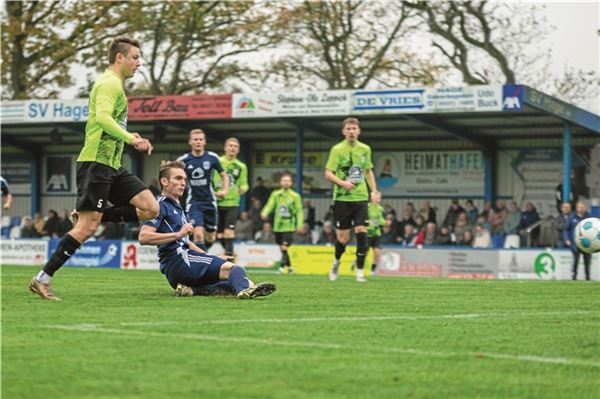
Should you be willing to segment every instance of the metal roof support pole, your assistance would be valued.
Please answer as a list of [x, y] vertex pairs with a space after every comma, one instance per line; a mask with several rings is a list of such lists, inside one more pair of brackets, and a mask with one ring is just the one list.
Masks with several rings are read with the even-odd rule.
[[484, 170], [484, 198], [486, 201], [490, 201], [494, 204], [495, 198], [495, 186], [496, 164], [496, 152], [491, 148], [482, 151], [483, 156]]
[[301, 127], [296, 127], [296, 160], [295, 164], [296, 170], [296, 180], [295, 184], [296, 190], [302, 196], [302, 185], [303, 181], [302, 177], [303, 167], [303, 151], [304, 133], [304, 129]]
[[42, 171], [41, 162], [42, 164], [41, 156], [39, 157], [34, 156], [31, 162], [31, 169], [33, 172], [31, 178], [31, 202], [30, 204], [32, 220], [33, 220], [33, 215], [38, 212], [41, 212], [40, 207], [41, 200], [40, 189], [40, 178]]
[[570, 124], [565, 120], [563, 128], [563, 185], [562, 189], [563, 191], [562, 195], [563, 201], [568, 202], [570, 201], [571, 183], [571, 162], [572, 164], [571, 155], [571, 133]]

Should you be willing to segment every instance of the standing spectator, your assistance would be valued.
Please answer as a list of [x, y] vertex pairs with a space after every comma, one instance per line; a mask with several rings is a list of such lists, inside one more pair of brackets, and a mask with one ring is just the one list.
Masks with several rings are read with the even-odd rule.
[[465, 204], [465, 210], [467, 213], [468, 218], [471, 225], [475, 225], [477, 221], [478, 213], [478, 208], [476, 207], [471, 199], [468, 199]]
[[521, 212], [516, 202], [511, 200], [509, 208], [507, 211], [506, 217], [504, 223], [503, 230], [506, 235], [517, 234], [519, 225], [521, 218]]
[[415, 218], [416, 216], [416, 210], [414, 204], [411, 202], [407, 202], [404, 208], [404, 211], [409, 212], [411, 218]]
[[437, 222], [437, 218], [436, 211], [431, 206], [430, 200], [427, 200], [423, 201], [422, 206], [419, 212], [419, 216], [420, 215], [424, 218], [427, 223], [432, 223], [436, 224]]
[[260, 214], [263, 205], [260, 200], [256, 198], [251, 198], [251, 207], [249, 213], [253, 228], [253, 234], [262, 229], [263, 222]]
[[320, 244], [334, 244], [336, 240], [336, 235], [333, 227], [333, 223], [331, 221], [327, 220], [326, 220], [323, 225], [321, 233], [317, 243]]
[[438, 234], [434, 242], [435, 245], [452, 245], [454, 244], [450, 231], [448, 227], [444, 225], [440, 227]]
[[[491, 232], [492, 228], [491, 229], [491, 224], [484, 215], [483, 213], [479, 215], [476, 221], [476, 224], [482, 224], [485, 229], [489, 232]], [[519, 211], [519, 220], [517, 220], [517, 226], [520, 221], [520, 209]]]
[[235, 228], [236, 234], [236, 238], [242, 241], [252, 240], [254, 232], [253, 229], [253, 224], [251, 220], [250, 221], [250, 216], [249, 212], [245, 211], [241, 213], [240, 218], [236, 222]]
[[[521, 219], [520, 223], [518, 227], [518, 233], [521, 238], [521, 247], [525, 247], [527, 242], [527, 229], [534, 224], [540, 220], [539, 216], [535, 207], [531, 202], [527, 202], [525, 206], [525, 211], [523, 211], [521, 215]], [[537, 244], [540, 231], [539, 226], [530, 231], [531, 245], [529, 246], [533, 247], [537, 245]]]
[[454, 199], [449, 209], [448, 210], [445, 218], [443, 224], [451, 228], [455, 225], [456, 220], [458, 217], [460, 213], [464, 212], [464, 210], [460, 205], [458, 199]]
[[488, 230], [481, 224], [477, 224], [475, 230], [475, 235], [472, 246], [475, 248], [490, 248], [492, 243], [490, 234]]
[[5, 179], [1, 176], [0, 177], [0, 187], [2, 198], [4, 203], [2, 207], [2, 208], [6, 210], [10, 209], [12, 202], [12, 198], [13, 200], [12, 194], [11, 194], [7, 183]]
[[390, 215], [395, 219], [397, 219], [397, 214], [395, 209], [388, 203], [383, 205], [384, 209], [384, 216], [386, 219], [388, 215]]
[[491, 221], [491, 218], [494, 213], [493, 207], [491, 201], [485, 201], [484, 204], [483, 209], [480, 213], [480, 215], [484, 215], [487, 221]]
[[34, 215], [33, 224], [37, 232], [38, 236], [42, 236], [42, 235], [44, 228], [44, 224], [45, 224], [44, 220], [39, 212], [36, 212]]
[[60, 221], [58, 215], [56, 211], [51, 208], [48, 212], [48, 218], [45, 222], [42, 231], [41, 236], [47, 236], [51, 238], [57, 238], [58, 236]]
[[574, 185], [571, 176], [571, 182], [570, 187], [569, 198], [563, 200], [563, 173], [561, 173], [559, 177], [560, 181], [555, 190], [556, 207], [559, 214], [561, 213], [561, 207], [563, 202], [569, 202], [572, 209], [575, 209], [577, 203], [579, 199], [578, 193], [573, 189]]
[[508, 211], [504, 200], [498, 200], [496, 203], [496, 208], [495, 212], [491, 215], [490, 220], [492, 227], [491, 233], [494, 235], [499, 234], [504, 234], [504, 224]]
[[565, 243], [571, 250], [573, 254], [572, 277], [573, 281], [577, 279], [578, 265], [580, 255], [582, 255], [584, 259], [584, 265], [586, 280], [590, 280], [590, 273], [591, 255], [580, 251], [575, 242], [574, 233], [575, 228], [580, 221], [591, 216], [587, 211], [586, 206], [583, 202], [578, 202], [576, 205], [576, 210], [570, 214], [563, 232], [563, 238]]
[[69, 214], [68, 214], [67, 210], [63, 209], [60, 213], [59, 220], [57, 235], [59, 238], [64, 236], [66, 233], [72, 229], [73, 225], [69, 218]]
[[31, 218], [27, 217], [26, 216], [23, 220], [23, 224], [21, 228], [21, 238], [35, 238], [39, 237], [39, 235], [32, 222]]
[[311, 230], [315, 227], [316, 221], [316, 212], [310, 201], [311, 200], [304, 200], [303, 207], [304, 218], [304, 222], [308, 223], [309, 226]]
[[252, 189], [250, 194], [251, 198], [254, 198], [259, 200], [261, 204], [265, 204], [268, 199], [270, 195], [270, 190], [264, 184], [262, 177], [258, 176], [256, 179], [256, 184]]
[[566, 226], [570, 216], [571, 212], [571, 204], [568, 202], [563, 202], [561, 209], [561, 213], [554, 220], [554, 227], [558, 236], [556, 246], [560, 248], [568, 247], [565, 242], [564, 237], [564, 230]]

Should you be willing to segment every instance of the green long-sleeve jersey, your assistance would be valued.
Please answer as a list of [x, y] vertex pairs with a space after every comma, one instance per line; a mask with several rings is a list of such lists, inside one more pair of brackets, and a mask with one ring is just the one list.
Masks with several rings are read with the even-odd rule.
[[332, 147], [325, 169], [331, 170], [339, 179], [354, 182], [355, 188], [351, 191], [347, 191], [339, 185], [334, 185], [333, 196], [334, 201], [356, 202], [357, 201], [368, 201], [369, 197], [367, 186], [365, 178], [367, 171], [373, 168], [371, 156], [371, 148], [366, 144], [359, 142], [353, 147], [345, 140]]
[[279, 189], [272, 192], [266, 204], [261, 211], [261, 216], [266, 217], [275, 211], [273, 232], [292, 232], [301, 228], [304, 220], [302, 202], [301, 197], [298, 193], [291, 189]]
[[367, 229], [367, 233], [368, 237], [376, 237], [382, 235], [382, 228], [385, 222], [384, 213], [384, 208], [379, 204], [375, 204], [369, 201], [368, 208], [368, 212], [369, 224]]
[[96, 162], [107, 165], [115, 169], [119, 169], [121, 165], [121, 160], [124, 144], [130, 144], [133, 139], [132, 135], [126, 131], [128, 106], [122, 80], [116, 72], [108, 69], [97, 78], [92, 89], [89, 100], [89, 117], [86, 124], [84, 146], [78, 158], [77, 162]]
[[[241, 188], [244, 192], [247, 192], [249, 188], [248, 181], [247, 166], [242, 162], [237, 159], [228, 160], [224, 154], [220, 159], [221, 164], [229, 179], [229, 188], [227, 196], [223, 199], [218, 199], [216, 204], [220, 207], [232, 207], [239, 206], [241, 197], [240, 190]], [[222, 180], [219, 173], [214, 173], [213, 178], [214, 187], [219, 191], [222, 187]]]

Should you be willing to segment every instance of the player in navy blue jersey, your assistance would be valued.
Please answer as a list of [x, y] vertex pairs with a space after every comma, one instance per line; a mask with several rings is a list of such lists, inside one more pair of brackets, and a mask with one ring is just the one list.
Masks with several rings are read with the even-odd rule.
[[249, 299], [259, 296], [266, 296], [272, 294], [276, 288], [273, 283], [262, 283], [255, 286], [246, 276], [245, 269], [222, 258], [207, 254], [188, 239], [193, 227], [187, 220], [179, 201], [185, 190], [186, 182], [185, 164], [181, 161], [162, 161], [158, 178], [163, 189], [158, 199], [160, 210], [158, 218], [143, 223], [139, 236], [139, 240], [142, 245], [157, 245], [160, 269], [179, 296], [227, 294], [235, 295], [241, 299]]
[[[219, 157], [215, 152], [205, 151], [206, 139], [205, 133], [200, 129], [190, 130], [188, 143], [191, 148], [191, 152], [184, 154], [176, 160], [184, 162], [188, 185], [185, 201], [186, 213], [190, 222], [193, 226], [193, 232], [194, 242], [206, 252], [215, 240], [218, 217], [216, 198], [222, 199], [226, 197], [229, 186], [229, 179], [221, 164]], [[214, 192], [212, 184], [213, 170], [220, 174], [223, 183], [221, 190]]]

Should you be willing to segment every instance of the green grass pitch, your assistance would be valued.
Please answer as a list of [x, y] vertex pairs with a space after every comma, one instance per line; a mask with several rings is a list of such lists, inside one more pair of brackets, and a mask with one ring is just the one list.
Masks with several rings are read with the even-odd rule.
[[2, 268], [2, 398], [145, 398], [330, 398], [598, 398], [600, 394], [600, 286], [594, 282], [501, 281], [401, 278], [372, 278], [362, 285], [347, 277], [332, 283], [323, 276], [280, 275], [251, 272], [254, 281], [274, 281], [279, 289], [272, 297], [243, 301], [230, 298], [176, 298], [159, 271], [131, 271], [73, 268], [61, 268], [53, 285], [62, 302], [44, 301], [27, 290], [28, 281], [39, 268], [6, 266]]

